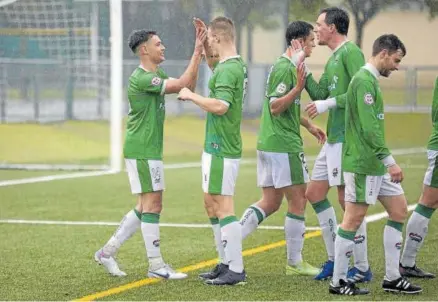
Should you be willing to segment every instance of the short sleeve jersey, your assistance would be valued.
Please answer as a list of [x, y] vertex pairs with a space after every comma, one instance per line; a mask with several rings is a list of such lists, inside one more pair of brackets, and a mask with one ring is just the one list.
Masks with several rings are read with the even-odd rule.
[[297, 78], [296, 67], [286, 55], [282, 55], [273, 65], [269, 74], [265, 90], [265, 97], [263, 103], [262, 114], [258, 138], [257, 149], [261, 151], [288, 153], [298, 153], [303, 151], [303, 143], [300, 131], [300, 95], [291, 103], [287, 109], [280, 114], [276, 116], [271, 113], [270, 104], [278, 98], [282, 97], [291, 91], [296, 84]]
[[228, 103], [229, 109], [224, 115], [218, 115], [209, 112], [207, 113], [206, 132], [204, 146], [204, 152], [227, 158], [241, 158], [242, 144], [240, 128], [241, 124], [243, 104], [246, 93], [248, 81], [247, 68], [245, 64], [240, 56], [233, 56], [220, 61], [215, 67], [211, 78], [208, 85], [210, 92], [209, 97]]
[[130, 108], [128, 115], [127, 125], [124, 146], [124, 157], [132, 159], [153, 159], [162, 160], [163, 148], [163, 133], [165, 114], [165, 100], [164, 96], [165, 88], [165, 82], [168, 77], [164, 71], [160, 68], [155, 72], [148, 71], [139, 66], [131, 75], [129, 79], [128, 92], [128, 97]]

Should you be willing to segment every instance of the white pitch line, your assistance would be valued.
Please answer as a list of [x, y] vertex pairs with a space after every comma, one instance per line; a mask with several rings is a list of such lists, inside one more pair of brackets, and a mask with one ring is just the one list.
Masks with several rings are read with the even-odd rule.
[[[115, 174], [115, 171], [99, 171], [95, 172], [82, 172], [67, 174], [46, 176], [13, 180], [0, 181], [0, 187], [43, 182], [47, 182], [56, 180], [69, 179], [88, 177]], [[193, 168], [197, 168], [201, 167], [201, 162], [190, 162], [188, 163], [165, 164], [163, 169], [172, 169]], [[421, 147], [417, 147], [415, 148], [396, 149], [392, 150], [392, 155], [405, 155], [421, 153], [426, 151], [426, 149]], [[240, 164], [252, 164], [256, 163], [256, 159], [242, 159]], [[310, 156], [306, 158], [308, 161], [312, 161], [316, 159], [316, 156]]]
[[35, 183], [43, 182], [47, 182], [55, 180], [69, 179], [78, 178], [98, 176], [113, 174], [116, 172], [112, 171], [94, 171], [92, 172], [82, 172], [67, 174], [53, 175], [38, 177], [21, 179], [1, 181], [0, 183], [0, 187], [10, 186], [17, 185]]
[[[92, 222], [82, 221], [66, 221], [44, 220], [33, 220], [11, 219], [0, 219], [0, 223], [7, 224], [16, 224], [49, 225], [65, 225], [88, 226], [118, 226], [120, 222], [90, 221]], [[211, 224], [189, 224], [167, 223], [160, 223], [160, 226], [164, 227], [183, 228], [211, 228]], [[365, 218], [368, 223], [377, 221], [388, 217], [388, 213], [386, 211], [380, 213], [369, 215]], [[283, 230], [285, 226], [276, 226], [262, 225], [257, 228], [268, 230]], [[306, 230], [309, 231], [320, 230], [320, 227], [306, 227]], [[415, 210], [416, 204], [408, 206], [408, 211]]]
[[[120, 222], [107, 222], [103, 221], [101, 222], [97, 221], [93, 222], [81, 221], [64, 221], [42, 220], [33, 220], [11, 219], [0, 219], [0, 223], [7, 224], [21, 224], [44, 225], [64, 225], [87, 226], [118, 226]], [[160, 223], [161, 227], [187, 228], [211, 228], [211, 224], [189, 224], [167, 223]], [[285, 226], [262, 226], [257, 227], [260, 229], [271, 230], [283, 230]], [[311, 231], [320, 230], [320, 227], [306, 227], [306, 230]]]

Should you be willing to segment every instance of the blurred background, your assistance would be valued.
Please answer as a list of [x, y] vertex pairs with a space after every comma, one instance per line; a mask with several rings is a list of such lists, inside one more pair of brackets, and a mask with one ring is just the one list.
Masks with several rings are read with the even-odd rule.
[[[257, 116], [260, 112], [265, 80], [271, 64], [285, 49], [284, 31], [288, 23], [294, 20], [304, 20], [314, 23], [320, 9], [335, 4], [343, 7], [349, 12], [351, 19], [348, 37], [362, 48], [366, 57], [370, 56], [373, 39], [384, 33], [396, 33], [405, 44], [408, 50], [400, 71], [393, 74], [392, 78], [383, 81], [384, 97], [389, 111], [427, 111], [430, 106], [433, 81], [438, 72], [438, 40], [434, 38], [438, 29], [438, 18], [434, 18], [438, 8], [438, 2], [434, 0], [411, 0], [407, 1], [375, 0], [270, 0], [158, 0], [130, 1], [123, 1], [123, 37], [126, 42], [131, 31], [140, 28], [154, 29], [158, 32], [166, 47], [166, 61], [163, 66], [170, 76], [177, 77], [184, 71], [193, 49], [194, 35], [191, 19], [195, 15], [206, 21], [222, 14], [233, 19], [237, 28], [237, 43], [239, 51], [249, 66], [249, 92], [244, 111], [245, 116]], [[0, 119], [1, 123], [28, 122], [42, 122], [72, 120], [103, 120], [109, 118], [109, 78], [110, 30], [109, 1], [67, 0], [7, 0], [0, 8]], [[315, 76], [319, 77], [330, 54], [329, 48], [317, 46], [308, 63]], [[130, 74], [139, 63], [124, 42], [123, 67], [123, 78], [126, 84]], [[175, 102], [168, 102], [168, 114], [175, 115], [198, 112], [195, 107]], [[198, 85], [199, 92], [205, 93], [209, 70], [202, 65]]]
[[[110, 75], [111, 25], [110, 0], [0, 0], [0, 168], [10, 167], [9, 163], [92, 164], [108, 164], [110, 146], [115, 137], [110, 137]], [[217, 16], [224, 15], [234, 20], [237, 30], [237, 48], [249, 67], [249, 90], [244, 106], [244, 121], [242, 128], [251, 138], [243, 142], [249, 156], [255, 156], [255, 144], [266, 79], [271, 65], [286, 49], [285, 30], [290, 21], [305, 20], [314, 24], [321, 9], [333, 5], [342, 6], [350, 14], [350, 29], [347, 37], [362, 48], [366, 58], [370, 57], [373, 40], [385, 33], [395, 33], [407, 46], [407, 56], [403, 59], [400, 70], [392, 74], [390, 78], [380, 80], [387, 111], [398, 115], [397, 120], [405, 121], [405, 126], [416, 125], [412, 132], [425, 131], [428, 135], [430, 127], [429, 113], [431, 106], [433, 84], [438, 73], [438, 38], [438, 0], [199, 0], [122, 0], [123, 49], [123, 89], [126, 89], [129, 76], [140, 63], [127, 46], [127, 39], [133, 29], [145, 28], [157, 31], [166, 47], [166, 61], [161, 65], [172, 78], [180, 76], [188, 64], [194, 45], [194, 30], [191, 17], [197, 16], [207, 22]], [[166, 107], [168, 119], [165, 130], [165, 160], [185, 161], [190, 158], [198, 160], [204, 133], [204, 113], [190, 103], [177, 102], [175, 94], [167, 97]], [[319, 78], [331, 53], [326, 46], [317, 46], [307, 62], [315, 77]], [[204, 62], [200, 68], [197, 92], [208, 95], [207, 83], [211, 72]], [[128, 110], [128, 103], [124, 92], [123, 113], [125, 117]], [[413, 113], [422, 115], [414, 121], [424, 121], [421, 125], [409, 119]], [[307, 93], [303, 92], [304, 105], [309, 99]], [[323, 117], [316, 122], [324, 126]], [[417, 146], [423, 146], [426, 142], [421, 141]], [[404, 127], [402, 133], [409, 133]]]

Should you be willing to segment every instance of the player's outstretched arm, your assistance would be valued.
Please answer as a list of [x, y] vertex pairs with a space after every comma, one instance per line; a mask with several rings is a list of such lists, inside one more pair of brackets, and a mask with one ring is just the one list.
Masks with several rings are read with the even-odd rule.
[[205, 39], [206, 41], [207, 34], [206, 30], [195, 26], [196, 31], [196, 35], [194, 51], [189, 64], [184, 73], [177, 79], [170, 79], [166, 81], [165, 93], [167, 94], [178, 93], [181, 89], [188, 86], [191, 90], [195, 90], [198, 74], [199, 66], [202, 60], [203, 52], [203, 46]]
[[347, 98], [347, 93], [325, 100], [320, 100], [314, 101], [305, 106], [305, 110], [310, 118], [313, 119], [317, 116], [329, 110], [330, 109], [337, 107], [338, 108], [345, 108], [345, 106]]
[[212, 98], [204, 97], [191, 91], [191, 90], [187, 88], [183, 88], [178, 95], [178, 99], [182, 101], [191, 101], [205, 111], [218, 115], [222, 115], [226, 113], [229, 107], [229, 103], [225, 101]]
[[313, 76], [311, 72], [309, 71], [306, 79], [306, 83], [305, 88], [309, 95], [312, 100], [321, 100], [325, 99], [329, 96], [328, 83], [328, 79], [327, 74], [323, 73], [318, 83]]
[[305, 71], [304, 62], [301, 61], [297, 68], [297, 82], [295, 86], [288, 93], [283, 96], [276, 99], [270, 102], [270, 110], [272, 114], [276, 116], [279, 115], [286, 110], [295, 99], [298, 98], [301, 92], [304, 88], [305, 82], [305, 76], [306, 78]]

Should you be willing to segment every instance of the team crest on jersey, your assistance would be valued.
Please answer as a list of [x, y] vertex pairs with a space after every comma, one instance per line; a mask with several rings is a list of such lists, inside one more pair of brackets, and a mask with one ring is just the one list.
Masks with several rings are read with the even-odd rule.
[[364, 100], [365, 104], [370, 105], [372, 105], [374, 102], [373, 96], [369, 93], [366, 93], [364, 96]]
[[161, 78], [157, 77], [154, 77], [151, 82], [152, 85], [156, 86], [160, 85], [161, 81], [162, 81]]
[[277, 86], [276, 91], [277, 93], [282, 94], [286, 92], [286, 85], [283, 83], [281, 83]]

